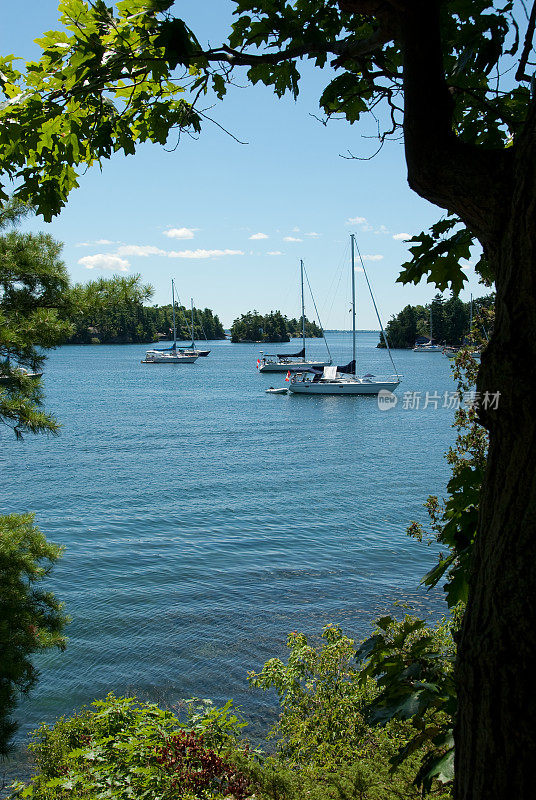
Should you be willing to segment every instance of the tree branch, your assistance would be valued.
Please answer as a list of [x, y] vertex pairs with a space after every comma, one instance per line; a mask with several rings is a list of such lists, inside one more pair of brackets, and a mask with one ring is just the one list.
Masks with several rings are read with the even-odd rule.
[[328, 54], [338, 56], [332, 64], [335, 68], [341, 65], [346, 61], [361, 57], [379, 51], [383, 45], [393, 38], [392, 32], [379, 29], [367, 39], [357, 40], [353, 37], [348, 37], [317, 48], [306, 45], [291, 47], [275, 52], [266, 52], [255, 54], [237, 50], [226, 45], [193, 54], [192, 58], [203, 58], [210, 62], [226, 62], [233, 66], [253, 66], [257, 64], [275, 64], [301, 57]]
[[519, 81], [532, 79], [524, 73], [532, 47], [532, 42], [536, 25], [536, 0], [534, 1], [532, 8], [525, 38], [523, 50], [515, 77]]
[[490, 246], [495, 236], [500, 235], [504, 210], [503, 198], [509, 182], [508, 166], [512, 159], [511, 150], [500, 149], [494, 150], [468, 144], [460, 140], [453, 131], [452, 118], [454, 103], [445, 80], [440, 32], [440, 0], [405, 0], [405, 10], [400, 16], [404, 66], [404, 128], [408, 181], [412, 189], [431, 202], [456, 213], [479, 239], [485, 247]]

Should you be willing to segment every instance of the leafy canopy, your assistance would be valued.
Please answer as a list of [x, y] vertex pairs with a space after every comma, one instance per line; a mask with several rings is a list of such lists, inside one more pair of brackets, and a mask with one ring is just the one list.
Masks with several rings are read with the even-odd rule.
[[[380, 143], [402, 131], [403, 63], [400, 30], [387, 17], [384, 5], [353, 0], [235, 0], [235, 20], [226, 42], [205, 50], [185, 21], [171, 14], [172, 0], [124, 0], [109, 8], [101, 1], [65, 0], [59, 4], [61, 29], [47, 32], [38, 41], [42, 49], [41, 58], [20, 70], [13, 55], [0, 57], [0, 86], [6, 98], [0, 109], [0, 171], [15, 184], [15, 196], [34, 204], [47, 220], [59, 212], [77, 181], [80, 171], [117, 153], [134, 154], [137, 144], [148, 141], [166, 144], [172, 131], [198, 133], [205, 113], [199, 106], [208, 93], [221, 99], [236, 71], [245, 66], [248, 81], [272, 86], [277, 95], [299, 92], [301, 61], [310, 60], [318, 69], [326, 68], [327, 83], [318, 102], [327, 118], [342, 116], [352, 125], [368, 113], [378, 117]], [[441, 3], [441, 27], [445, 76], [452, 103], [451, 129], [459, 140], [487, 148], [510, 147], [526, 118], [529, 102], [531, 32], [522, 46], [521, 32], [526, 26], [522, 4], [507, 0], [447, 0]], [[473, 234], [453, 215], [413, 239], [412, 260], [404, 267], [400, 281], [419, 282], [425, 275], [441, 289], [459, 290], [466, 279], [459, 260], [469, 257]], [[477, 267], [484, 279], [489, 280], [487, 262], [482, 258]]]

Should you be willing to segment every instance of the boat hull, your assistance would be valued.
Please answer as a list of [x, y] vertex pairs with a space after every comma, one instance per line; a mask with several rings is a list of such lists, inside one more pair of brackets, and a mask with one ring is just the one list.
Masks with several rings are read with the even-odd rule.
[[22, 377], [38, 379], [37, 378], [42, 378], [43, 372], [30, 372], [21, 368], [20, 370], [14, 370], [12, 375], [0, 374], [0, 384], [6, 384], [12, 382], [14, 379]]
[[211, 350], [201, 350], [197, 348], [187, 347], [176, 348], [180, 354], [189, 355], [193, 355], [196, 357], [206, 357], [210, 354]]
[[259, 372], [284, 373], [296, 371], [303, 371], [312, 367], [320, 369], [331, 364], [331, 361], [302, 361], [296, 362], [288, 362], [284, 363], [272, 362], [264, 363], [259, 366]]
[[291, 381], [288, 388], [291, 393], [315, 395], [377, 395], [381, 391], [387, 391], [394, 392], [400, 383], [395, 381], [376, 382], [344, 381], [340, 382], [336, 381], [303, 382], [299, 381], [293, 382]]
[[167, 357], [163, 356], [159, 356], [142, 360], [141, 363], [148, 364], [187, 364], [196, 362], [197, 356], [195, 355], [188, 355], [186, 356], [171, 356]]

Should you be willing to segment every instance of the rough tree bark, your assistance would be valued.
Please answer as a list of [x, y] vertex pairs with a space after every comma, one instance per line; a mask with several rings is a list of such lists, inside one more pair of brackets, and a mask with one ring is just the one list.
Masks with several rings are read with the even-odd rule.
[[490, 432], [490, 448], [482, 498], [467, 610], [459, 642], [457, 670], [458, 714], [455, 733], [456, 751], [455, 800], [529, 800], [536, 796], [533, 773], [536, 756], [536, 631], [533, 608], [536, 585], [536, 380], [532, 375], [536, 361], [536, 107], [530, 110], [523, 133], [512, 148], [492, 151], [462, 143], [451, 131], [452, 101], [444, 77], [440, 31], [440, 0], [344, 0], [345, 8], [368, 13], [394, 14], [404, 55], [404, 133], [409, 185], [422, 197], [457, 214], [482, 243], [495, 278], [497, 294], [495, 331], [483, 357], [477, 388], [481, 394], [500, 392], [499, 408], [482, 413], [482, 422]]
[[483, 489], [469, 600], [460, 640], [457, 671], [459, 707], [456, 734], [456, 800], [511, 800], [527, 800], [535, 796], [533, 771], [536, 758], [536, 629], [533, 604], [536, 586], [536, 380], [533, 373], [536, 362], [536, 110], [532, 109], [523, 133], [515, 147], [511, 191], [504, 196], [506, 218], [500, 241], [492, 253], [497, 292], [495, 331], [483, 356], [478, 385], [480, 391], [500, 392], [498, 408], [483, 414], [483, 422], [490, 432], [490, 450]]
[[532, 605], [536, 582], [536, 416], [533, 409], [536, 383], [530, 366], [536, 363], [536, 111], [531, 110], [524, 131], [512, 149], [493, 151], [462, 144], [453, 135], [450, 120], [450, 102], [441, 64], [439, 1], [408, 0], [402, 15], [402, 42], [404, 50], [405, 140], [409, 185], [427, 200], [456, 212], [481, 241], [495, 276], [497, 295], [495, 331], [482, 360], [477, 389], [481, 392], [500, 393], [499, 409], [483, 413], [482, 421], [490, 433], [490, 449], [483, 489], [467, 611], [459, 641], [457, 670], [458, 714], [455, 733], [456, 751], [455, 800], [527, 800], [535, 796], [533, 771], [536, 754], [536, 694], [533, 683], [536, 664], [536, 629]]

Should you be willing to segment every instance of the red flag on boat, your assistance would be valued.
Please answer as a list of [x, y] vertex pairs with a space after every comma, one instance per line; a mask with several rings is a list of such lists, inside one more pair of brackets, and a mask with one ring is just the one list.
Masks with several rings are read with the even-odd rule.
[[256, 362], [257, 369], [258, 369], [261, 362], [260, 359], [257, 359], [257, 364]]
[[285, 382], [289, 382], [290, 380], [290, 369], [287, 373], [287, 375], [285, 379]]

